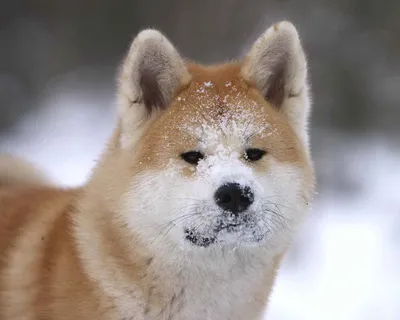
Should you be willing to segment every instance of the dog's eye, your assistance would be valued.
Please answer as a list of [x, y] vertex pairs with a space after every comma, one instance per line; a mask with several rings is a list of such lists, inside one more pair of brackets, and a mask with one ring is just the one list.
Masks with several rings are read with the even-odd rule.
[[266, 153], [264, 150], [255, 148], [250, 148], [245, 151], [244, 158], [249, 161], [257, 161], [261, 159]]
[[204, 156], [201, 152], [197, 151], [191, 151], [181, 154], [182, 159], [191, 164], [198, 164], [198, 162], [204, 158]]

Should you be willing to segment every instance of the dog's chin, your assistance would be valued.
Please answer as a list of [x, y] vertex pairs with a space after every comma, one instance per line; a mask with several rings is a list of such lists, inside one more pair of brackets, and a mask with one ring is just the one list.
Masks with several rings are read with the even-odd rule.
[[206, 248], [216, 246], [237, 246], [244, 247], [248, 246], [251, 247], [261, 245], [265, 239], [268, 231], [263, 232], [258, 228], [253, 227], [242, 224], [233, 224], [226, 224], [212, 229], [212, 231], [199, 231], [194, 228], [187, 228], [184, 230], [185, 240], [192, 245], [196, 247]]

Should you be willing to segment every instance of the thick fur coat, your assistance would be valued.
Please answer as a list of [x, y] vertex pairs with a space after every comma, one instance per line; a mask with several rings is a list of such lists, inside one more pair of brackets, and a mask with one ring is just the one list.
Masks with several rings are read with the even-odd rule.
[[117, 96], [118, 118], [115, 130], [88, 182], [80, 188], [66, 189], [52, 186], [28, 164], [4, 157], [0, 163], [0, 320], [64, 320], [94, 319], [99, 320], [202, 319], [262, 319], [277, 270], [294, 234], [307, 214], [313, 193], [314, 177], [309, 149], [307, 124], [310, 108], [306, 61], [296, 29], [290, 22], [281, 22], [269, 28], [256, 42], [243, 60], [222, 65], [204, 66], [186, 62], [165, 36], [154, 30], [143, 30], [134, 40], [120, 70]]

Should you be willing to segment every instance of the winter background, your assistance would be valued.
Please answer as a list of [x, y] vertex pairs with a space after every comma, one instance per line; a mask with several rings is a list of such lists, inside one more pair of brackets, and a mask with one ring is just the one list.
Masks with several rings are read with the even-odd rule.
[[9, 152], [24, 156], [48, 170], [53, 179], [70, 187], [84, 182], [114, 125], [114, 80], [117, 67], [135, 33], [146, 27], [155, 27], [165, 32], [185, 56], [205, 63], [222, 61], [241, 56], [262, 31], [275, 22], [284, 19], [292, 20], [299, 29], [308, 58], [314, 98], [312, 124], [312, 151], [318, 175], [318, 192], [312, 213], [296, 240], [279, 274], [271, 300], [267, 320], [338, 320], [400, 319], [400, 59], [400, 2], [395, 0], [321, 0], [317, 1], [271, 0], [168, 1], [104, 0], [1, 0], [0, 21], [0, 152]]

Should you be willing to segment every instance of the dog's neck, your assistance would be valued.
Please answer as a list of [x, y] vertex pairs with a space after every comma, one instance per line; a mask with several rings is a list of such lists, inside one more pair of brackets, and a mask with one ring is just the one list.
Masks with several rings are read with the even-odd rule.
[[[81, 257], [84, 262], [86, 272], [99, 287], [101, 293], [113, 301], [119, 314], [123, 317], [138, 319], [237, 319], [247, 318], [238, 316], [244, 307], [252, 304], [256, 313], [262, 311], [269, 295], [281, 256], [268, 253], [266, 249], [261, 247], [232, 249], [220, 247], [204, 250], [180, 251], [172, 251], [165, 247], [151, 248], [143, 246], [140, 242], [130, 236], [125, 237], [118, 224], [111, 220], [112, 213], [106, 213], [97, 208], [98, 212], [80, 212], [77, 217], [76, 236]], [[99, 215], [98, 219], [84, 219], [88, 214]], [[132, 310], [142, 310], [142, 315], [132, 314]]]
[[[169, 319], [172, 315], [172, 319], [256, 319], [265, 307], [269, 293], [271, 289], [277, 263], [277, 258], [263, 259], [254, 251], [250, 253], [238, 248], [237, 250], [228, 252], [215, 252], [211, 254], [195, 254], [187, 256], [176, 266], [165, 264], [163, 257], [159, 262], [155, 257], [149, 269], [150, 273], [155, 276], [153, 289], [149, 296], [149, 315], [151, 319]], [[249, 304], [251, 306], [257, 317], [251, 315], [248, 308]], [[161, 295], [153, 294], [158, 290], [162, 291]], [[246, 309], [245, 315], [241, 312]]]

